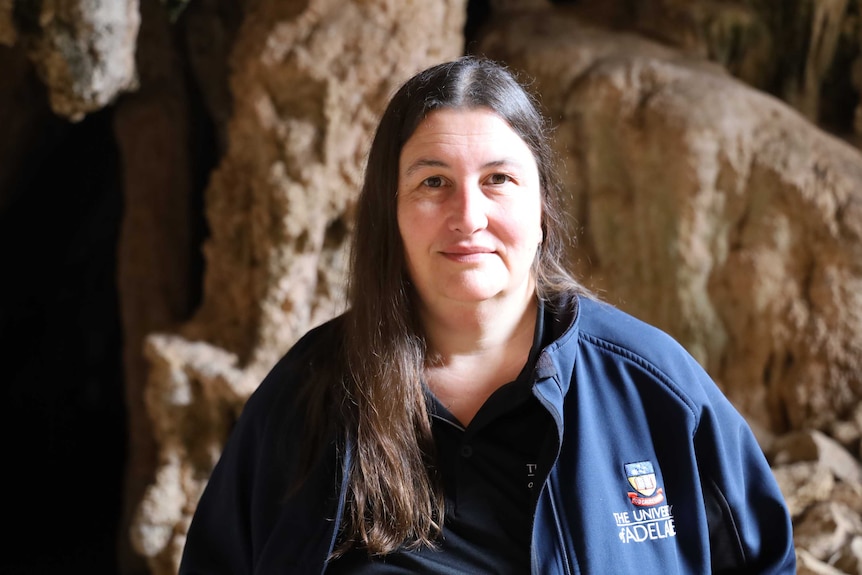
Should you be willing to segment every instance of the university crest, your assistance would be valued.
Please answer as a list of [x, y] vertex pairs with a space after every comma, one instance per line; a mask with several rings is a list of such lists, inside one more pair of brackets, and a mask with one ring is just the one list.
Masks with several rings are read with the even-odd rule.
[[639, 507], [653, 506], [659, 504], [664, 500], [663, 489], [658, 486], [653, 464], [649, 461], [643, 461], [634, 463], [625, 464], [625, 470], [629, 484], [636, 492], [629, 492], [628, 495], [632, 504]]

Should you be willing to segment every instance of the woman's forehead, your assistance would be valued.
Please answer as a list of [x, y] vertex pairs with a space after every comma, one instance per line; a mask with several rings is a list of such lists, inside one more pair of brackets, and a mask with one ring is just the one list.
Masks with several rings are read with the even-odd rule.
[[439, 109], [428, 114], [420, 123], [414, 132], [404, 145], [401, 152], [402, 160], [409, 159], [411, 166], [415, 160], [426, 165], [444, 161], [437, 157], [423, 158], [427, 154], [444, 157], [450, 156], [454, 158], [459, 156], [492, 162], [514, 161], [523, 162], [525, 154], [532, 158], [532, 152], [517, 132], [514, 131], [508, 122], [492, 110], [485, 108], [470, 108], [468, 109]]

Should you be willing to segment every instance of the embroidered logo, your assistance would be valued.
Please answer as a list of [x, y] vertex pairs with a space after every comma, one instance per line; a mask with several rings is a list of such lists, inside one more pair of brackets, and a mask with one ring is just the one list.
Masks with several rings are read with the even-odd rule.
[[626, 464], [625, 469], [628, 481], [635, 492], [629, 492], [628, 495], [632, 504], [639, 507], [653, 506], [659, 504], [664, 500], [663, 489], [657, 486], [656, 476], [654, 471], [654, 467], [650, 461], [643, 461], [639, 462]]
[[658, 484], [654, 467], [651, 461], [641, 461], [624, 465], [628, 484], [635, 492], [628, 491], [627, 495], [634, 508], [629, 507], [625, 510], [613, 513], [613, 518], [618, 531], [618, 537], [623, 544], [642, 543], [676, 537], [675, 521], [671, 505], [661, 504], [665, 499], [663, 489]]

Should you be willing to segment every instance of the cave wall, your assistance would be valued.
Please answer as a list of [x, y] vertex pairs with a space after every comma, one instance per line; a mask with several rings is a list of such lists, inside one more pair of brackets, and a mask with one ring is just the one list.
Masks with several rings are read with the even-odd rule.
[[[0, 1], [0, 103], [0, 209], [6, 217], [22, 192], [22, 167], [40, 157], [51, 125], [86, 123], [99, 112], [113, 130], [123, 207], [116, 238], [118, 313], [122, 326], [122, 382], [127, 426], [124, 502], [118, 538], [121, 572], [173, 573], [197, 497], [243, 402], [269, 367], [306, 330], [342, 309], [345, 250], [365, 152], [377, 117], [391, 92], [414, 71], [469, 50], [501, 59], [533, 81], [556, 128], [577, 234], [571, 264], [604, 298], [670, 331], [698, 357], [751, 422], [791, 494], [808, 493], [814, 481], [836, 476], [819, 437], [791, 435], [816, 431], [858, 460], [862, 418], [857, 407], [862, 393], [862, 157], [856, 147], [862, 133], [862, 30], [858, 0], [736, 1], [448, 1], [420, 7], [393, 1], [93, 0]], [[835, 499], [862, 514], [862, 505], [826, 481], [813, 498], [801, 499], [794, 520], [836, 521]], [[818, 546], [811, 563], [840, 556], [861, 533], [848, 529], [833, 547]], [[787, 436], [814, 448], [789, 450]], [[836, 484], [853, 484], [855, 475], [844, 473]]]

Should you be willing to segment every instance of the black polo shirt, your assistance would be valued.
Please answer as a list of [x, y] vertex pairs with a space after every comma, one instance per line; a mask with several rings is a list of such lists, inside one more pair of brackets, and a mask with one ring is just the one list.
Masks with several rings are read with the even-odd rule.
[[517, 379], [501, 387], [489, 397], [465, 429], [430, 391], [426, 391], [437, 452], [437, 462], [443, 481], [446, 509], [442, 538], [437, 549], [400, 550], [383, 557], [369, 558], [365, 549], [354, 549], [328, 565], [327, 574], [479, 573], [518, 574], [529, 573], [532, 518], [542, 479], [546, 474], [549, 459], [543, 451], [549, 448], [553, 419], [532, 394], [532, 373], [538, 355], [551, 335], [544, 324], [551, 321], [541, 305], [537, 317], [533, 344], [528, 360]]

